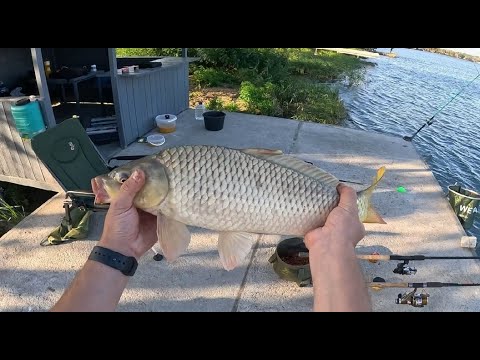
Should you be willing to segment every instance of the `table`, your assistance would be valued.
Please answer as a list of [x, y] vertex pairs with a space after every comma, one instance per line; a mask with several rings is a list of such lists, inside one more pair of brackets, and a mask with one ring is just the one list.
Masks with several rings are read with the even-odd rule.
[[95, 78], [97, 79], [97, 87], [98, 89], [100, 102], [101, 102], [103, 106], [103, 96], [101, 80], [102, 77], [110, 76], [109, 72], [101, 71], [97, 71], [95, 72], [91, 72], [85, 75], [69, 79], [47, 79], [48, 85], [61, 85], [61, 90], [62, 102], [65, 103], [66, 101], [65, 89], [65, 85], [72, 85], [76, 104], [77, 111], [79, 111], [80, 105], [80, 99], [79, 95], [78, 84], [83, 81], [89, 80]]

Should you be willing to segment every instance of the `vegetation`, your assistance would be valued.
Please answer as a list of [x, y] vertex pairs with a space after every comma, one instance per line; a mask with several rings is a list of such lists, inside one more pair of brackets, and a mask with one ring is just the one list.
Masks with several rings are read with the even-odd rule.
[[[200, 60], [191, 65], [191, 104], [192, 108], [199, 101], [204, 101], [208, 109], [232, 111], [240, 111], [257, 114], [307, 120], [323, 123], [337, 124], [345, 117], [346, 112], [337, 90], [331, 84], [340, 82], [348, 86], [358, 85], [363, 79], [365, 69], [362, 60], [353, 57], [326, 51], [319, 51], [316, 56], [312, 48], [197, 48], [188, 50], [189, 56], [197, 56]], [[180, 49], [138, 49], [117, 49], [118, 56], [138, 56], [142, 55], [169, 56], [180, 54]]]
[[[12, 227], [19, 223], [25, 216], [25, 212], [23, 206], [18, 205], [14, 206], [10, 205], [4, 199], [0, 197], [0, 229], [7, 229]], [[0, 233], [0, 236], [4, 234]]]
[[145, 56], [181, 56], [181, 48], [116, 48], [116, 55], [119, 57], [124, 57]]
[[51, 197], [55, 194], [49, 191], [45, 191], [37, 189], [4, 182], [0, 182], [0, 236], [1, 236], [12, 228]]

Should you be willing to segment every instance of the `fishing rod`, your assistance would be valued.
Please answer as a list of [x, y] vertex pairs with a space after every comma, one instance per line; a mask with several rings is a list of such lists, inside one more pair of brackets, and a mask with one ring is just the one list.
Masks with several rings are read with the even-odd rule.
[[374, 280], [366, 285], [373, 290], [378, 291], [388, 288], [413, 288], [413, 291], [408, 291], [402, 294], [398, 294], [397, 298], [395, 299], [395, 303], [401, 305], [409, 305], [415, 307], [425, 307], [428, 303], [428, 298], [431, 296], [424, 290], [419, 293], [416, 289], [451, 287], [469, 287], [480, 286], [480, 283], [455, 283], [433, 282], [425, 282], [409, 283], [405, 282], [395, 283], [387, 283], [383, 278], [377, 277], [373, 279]]
[[480, 77], [480, 70], [479, 72], [475, 65], [475, 67], [477, 69], [478, 75], [474, 78], [466, 85], [452, 98], [435, 113], [432, 117], [415, 132], [414, 135], [410, 136], [405, 136], [402, 138], [406, 141], [407, 141], [411, 142], [413, 139], [424, 127], [429, 126], [433, 123], [435, 116], [437, 115], [447, 106], [465, 90], [471, 84], [478, 78]]
[[358, 254], [356, 258], [363, 260], [367, 260], [370, 262], [375, 263], [379, 261], [403, 261], [398, 263], [396, 267], [393, 272], [400, 275], [414, 275], [417, 273], [417, 269], [409, 264], [410, 261], [438, 260], [479, 260], [480, 256], [436, 256], [414, 255], [409, 255], [405, 256], [399, 255], [386, 255], [374, 254], [368, 255]]

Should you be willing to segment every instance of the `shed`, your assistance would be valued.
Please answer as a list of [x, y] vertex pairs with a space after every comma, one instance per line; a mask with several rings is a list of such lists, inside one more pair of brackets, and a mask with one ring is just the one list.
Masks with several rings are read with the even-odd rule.
[[[189, 92], [189, 63], [194, 60], [187, 57], [187, 48], [182, 48], [180, 57], [143, 57], [117, 58], [115, 48], [1, 48], [0, 53], [0, 79], [9, 90], [14, 95], [19, 91], [24, 95], [0, 97], [0, 180], [50, 190], [62, 190], [60, 185], [35, 155], [31, 147], [29, 139], [22, 139], [17, 131], [11, 112], [11, 105], [21, 98], [32, 95], [36, 96], [40, 103], [46, 127], [53, 127], [64, 120], [76, 115], [93, 140], [100, 143], [111, 142], [119, 148], [124, 148], [155, 127], [155, 115], [168, 113], [176, 115], [188, 108]], [[118, 73], [119, 68], [138, 65], [135, 72]], [[51, 73], [46, 72], [45, 61], [50, 62]], [[92, 64], [96, 70], [92, 72]]]

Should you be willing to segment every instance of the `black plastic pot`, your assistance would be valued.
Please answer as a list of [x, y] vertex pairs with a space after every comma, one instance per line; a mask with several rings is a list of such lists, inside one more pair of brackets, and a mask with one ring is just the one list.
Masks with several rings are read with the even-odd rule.
[[204, 121], [205, 128], [210, 131], [218, 131], [223, 129], [224, 124], [224, 120], [226, 115], [224, 112], [218, 111], [208, 111], [203, 113]]

